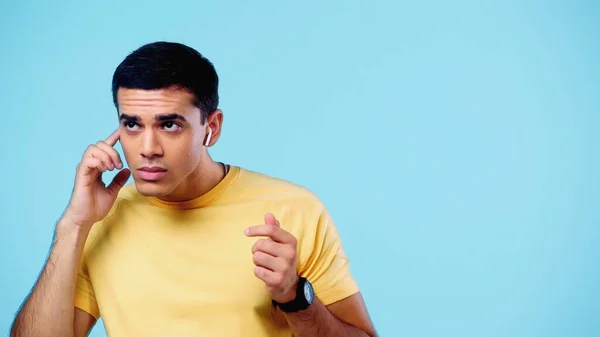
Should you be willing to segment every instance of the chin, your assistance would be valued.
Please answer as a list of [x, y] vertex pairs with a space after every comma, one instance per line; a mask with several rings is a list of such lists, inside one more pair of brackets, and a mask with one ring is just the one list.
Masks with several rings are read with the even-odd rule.
[[144, 196], [153, 197], [159, 197], [168, 195], [172, 190], [166, 184], [162, 184], [159, 182], [148, 182], [143, 180], [135, 181], [136, 188], [139, 193]]

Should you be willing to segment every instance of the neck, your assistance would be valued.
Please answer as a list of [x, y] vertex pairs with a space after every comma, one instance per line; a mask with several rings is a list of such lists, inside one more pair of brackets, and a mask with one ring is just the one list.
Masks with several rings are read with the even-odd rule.
[[214, 161], [206, 150], [201, 156], [200, 162], [196, 169], [185, 179], [179, 185], [179, 186], [168, 195], [160, 197], [161, 200], [169, 202], [179, 202], [193, 200], [203, 195], [212, 189], [226, 176], [222, 164]]

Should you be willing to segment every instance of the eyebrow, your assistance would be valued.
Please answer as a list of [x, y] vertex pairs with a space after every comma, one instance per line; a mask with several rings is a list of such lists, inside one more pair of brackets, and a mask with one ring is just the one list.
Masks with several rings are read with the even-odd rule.
[[[172, 113], [170, 114], [159, 115], [155, 116], [155, 120], [160, 121], [179, 120], [183, 122], [187, 122], [187, 121], [183, 115], [175, 113]], [[131, 122], [139, 122], [140, 120], [141, 119], [137, 116], [129, 115], [122, 113], [119, 118], [121, 120], [125, 120]]]
[[123, 113], [119, 117], [120, 120], [124, 120], [132, 122], [137, 122], [141, 119], [139, 117], [135, 116], [128, 115]]
[[184, 116], [181, 115], [177, 113], [170, 113], [172, 114], [159, 115], [155, 116], [155, 119], [158, 121], [178, 120], [182, 121], [183, 122], [187, 122], [187, 121]]

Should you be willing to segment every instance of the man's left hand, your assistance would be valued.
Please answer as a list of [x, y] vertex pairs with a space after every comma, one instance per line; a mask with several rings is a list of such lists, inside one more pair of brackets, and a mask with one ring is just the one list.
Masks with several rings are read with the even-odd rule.
[[265, 224], [248, 228], [245, 232], [246, 236], [251, 237], [265, 237], [257, 241], [252, 248], [253, 260], [255, 265], [254, 274], [265, 283], [267, 289], [272, 299], [279, 303], [284, 303], [289, 302], [295, 299], [297, 284], [299, 279], [296, 268], [297, 264], [297, 241], [294, 236], [280, 227], [280, 224], [273, 214], [267, 213], [264, 218]]

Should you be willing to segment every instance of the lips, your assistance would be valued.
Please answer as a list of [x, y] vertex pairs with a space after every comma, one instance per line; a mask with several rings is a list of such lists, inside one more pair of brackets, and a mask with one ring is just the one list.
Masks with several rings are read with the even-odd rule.
[[142, 167], [138, 169], [138, 173], [140, 178], [146, 181], [155, 181], [159, 180], [165, 176], [166, 176], [167, 172], [168, 171], [164, 168], [156, 166], [151, 166], [153, 167]]

